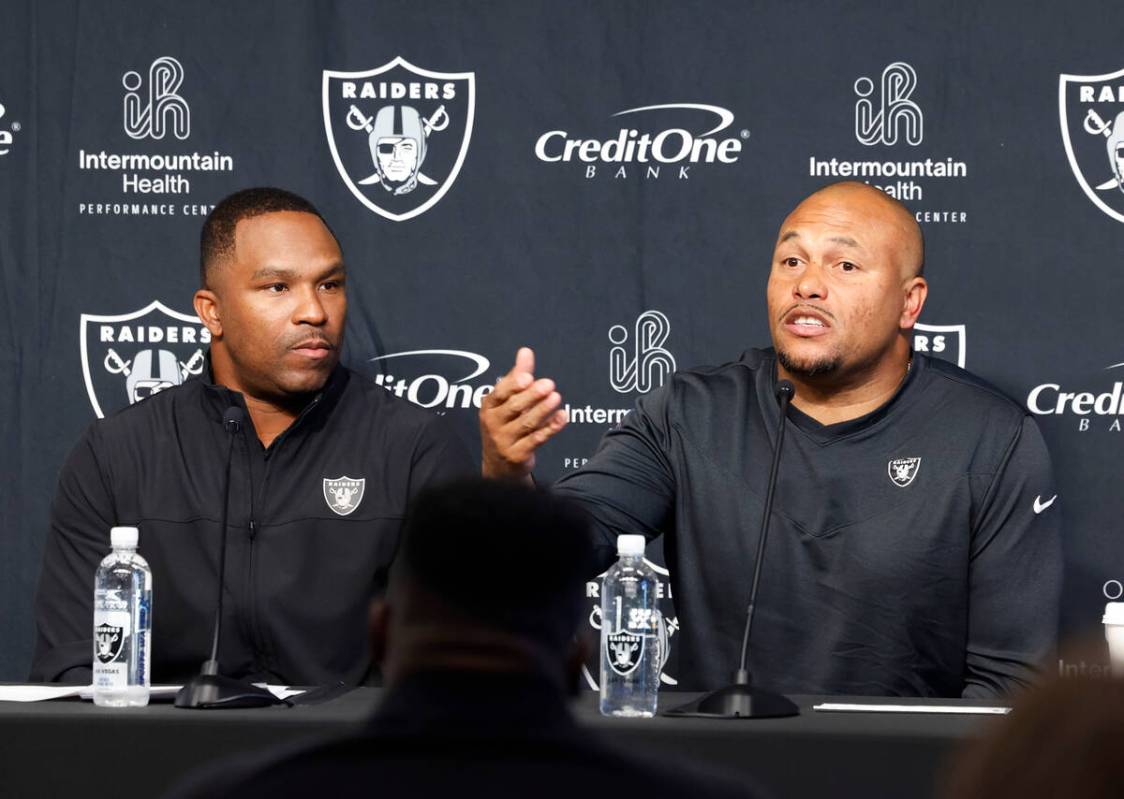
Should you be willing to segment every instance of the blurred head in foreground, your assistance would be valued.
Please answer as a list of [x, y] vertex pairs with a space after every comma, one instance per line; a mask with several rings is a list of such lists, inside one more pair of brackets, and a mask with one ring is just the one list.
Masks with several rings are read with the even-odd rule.
[[1057, 679], [1026, 692], [1014, 705], [1011, 713], [990, 728], [989, 732], [969, 746], [954, 763], [945, 795], [948, 799], [981, 799], [1077, 797], [1096, 799], [1124, 796], [1124, 678], [1080, 676]]
[[474, 478], [426, 490], [416, 497], [408, 514], [399, 556], [386, 598], [375, 603], [371, 615], [371, 640], [375, 661], [381, 663], [388, 687], [418, 671], [529, 672], [547, 677], [562, 689], [575, 689], [588, 645], [574, 637], [584, 604], [584, 584], [595, 566], [589, 522], [579, 507], [548, 492], [516, 483]]

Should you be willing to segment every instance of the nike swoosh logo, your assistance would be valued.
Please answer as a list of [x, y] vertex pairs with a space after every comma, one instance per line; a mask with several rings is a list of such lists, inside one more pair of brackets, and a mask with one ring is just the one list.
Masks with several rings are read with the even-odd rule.
[[1034, 514], [1040, 514], [1054, 503], [1057, 498], [1057, 495], [1055, 495], [1043, 503], [1039, 494], [1035, 499], [1033, 504]]

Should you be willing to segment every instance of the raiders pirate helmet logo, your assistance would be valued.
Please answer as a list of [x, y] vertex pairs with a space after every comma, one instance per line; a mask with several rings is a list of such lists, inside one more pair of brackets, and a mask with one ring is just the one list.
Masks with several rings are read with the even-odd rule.
[[156, 300], [131, 313], [107, 315], [82, 313], [80, 321], [80, 343], [83, 374], [88, 397], [95, 413], [100, 418], [180, 384], [203, 371], [211, 334], [195, 315], [176, 312]]
[[646, 637], [621, 631], [614, 633], [607, 633], [604, 637], [607, 657], [607, 661], [614, 672], [622, 676], [626, 676], [634, 671], [642, 660], [645, 647]]
[[107, 664], [116, 660], [120, 654], [124, 640], [124, 628], [103, 623], [95, 628], [94, 646], [96, 659], [103, 664]]
[[323, 494], [329, 508], [338, 515], [345, 516], [356, 510], [363, 498], [365, 486], [365, 478], [352, 478], [344, 476], [335, 479], [323, 478]]
[[377, 68], [359, 72], [323, 71], [322, 93], [324, 124], [329, 149], [339, 175], [356, 199], [373, 212], [391, 221], [403, 221], [426, 212], [446, 194], [458, 175], [466, 155], [473, 126], [475, 91], [474, 72], [446, 73], [418, 68], [400, 57]]
[[904, 488], [912, 483], [918, 473], [921, 457], [906, 458], [895, 459], [888, 461], [888, 473], [891, 480], [896, 486]]

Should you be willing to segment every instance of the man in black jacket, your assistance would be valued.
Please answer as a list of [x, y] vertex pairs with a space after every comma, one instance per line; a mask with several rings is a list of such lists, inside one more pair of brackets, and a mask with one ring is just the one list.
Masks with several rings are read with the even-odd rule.
[[717, 775], [692, 766], [644, 759], [610, 748], [594, 731], [577, 726], [565, 703], [577, 687], [585, 644], [573, 636], [583, 612], [584, 578], [593, 558], [588, 519], [575, 504], [523, 485], [477, 478], [422, 492], [413, 506], [404, 536], [403, 551], [387, 597], [371, 609], [371, 643], [387, 678], [387, 692], [365, 730], [349, 736], [214, 764], [173, 792], [176, 799], [321, 796], [514, 797], [617, 799], [622, 796], [750, 799], [746, 781]]
[[248, 419], [235, 437], [231, 478], [223, 636], [219, 662], [228, 676], [290, 684], [359, 683], [371, 667], [363, 633], [368, 602], [385, 587], [407, 503], [424, 485], [471, 471], [470, 457], [441, 419], [400, 399], [339, 364], [346, 315], [345, 268], [339, 244], [317, 210], [304, 199], [277, 189], [248, 189], [226, 198], [209, 214], [201, 235], [201, 288], [195, 295], [195, 310], [212, 335], [207, 371], [199, 378], [165, 390], [89, 427], [61, 471], [35, 606], [38, 635], [31, 679], [43, 681], [89, 682], [92, 653], [92, 579], [98, 563], [109, 551], [109, 527], [130, 524], [140, 527], [140, 550], [154, 570], [152, 681], [180, 682], [195, 674], [208, 655], [217, 587], [224, 462], [231, 438], [221, 422], [227, 408], [239, 407]]
[[[776, 242], [766, 294], [774, 349], [748, 351], [734, 363], [676, 373], [663, 388], [644, 397], [583, 468], [563, 478], [555, 490], [581, 501], [595, 518], [606, 546], [621, 532], [663, 537], [680, 627], [677, 638], [681, 687], [710, 689], [728, 682], [738, 658], [772, 452], [781, 423], [787, 426], [751, 644], [750, 669], [761, 686], [789, 693], [993, 697], [1027, 685], [1054, 645], [1062, 568], [1056, 495], [1048, 453], [1034, 421], [1024, 409], [978, 378], [946, 362], [911, 352], [910, 334], [926, 300], [921, 231], [909, 210], [882, 192], [859, 182], [831, 185], [805, 199], [783, 222]], [[553, 381], [534, 378], [531, 351], [520, 350], [515, 367], [484, 402], [481, 412], [485, 475], [529, 475], [535, 449], [566, 424]], [[775, 389], [780, 378], [796, 385], [786, 421], [780, 418]]]

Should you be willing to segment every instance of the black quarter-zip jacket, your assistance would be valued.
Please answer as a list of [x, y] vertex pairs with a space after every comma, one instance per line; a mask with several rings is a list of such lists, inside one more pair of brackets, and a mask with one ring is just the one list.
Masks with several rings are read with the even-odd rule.
[[[1021, 407], [981, 380], [951, 364], [914, 353], [912, 368], [895, 396], [882, 407], [858, 419], [826, 426], [790, 407], [750, 649], [750, 669], [759, 686], [788, 693], [992, 697], [1027, 684], [1055, 644], [1062, 564], [1054, 482], [1048, 454], [1036, 424]], [[670, 642], [678, 650], [680, 687], [705, 690], [729, 683], [738, 661], [771, 457], [780, 422], [773, 350], [751, 350], [730, 365], [677, 372], [665, 387], [643, 398], [582, 469], [562, 479], [555, 489], [582, 502], [595, 518], [607, 548], [623, 532], [662, 536], [680, 628]]]
[[[407, 504], [423, 486], [476, 471], [467, 451], [441, 418], [400, 399], [344, 367], [337, 367], [324, 387], [287, 430], [264, 449], [249, 419], [235, 439], [232, 465], [222, 641], [218, 658], [224, 675], [290, 684], [360, 683], [370, 671], [366, 623], [369, 601], [384, 590]], [[92, 653], [93, 576], [98, 563], [110, 551], [109, 529], [117, 524], [140, 527], [139, 551], [153, 569], [152, 681], [175, 684], [195, 674], [210, 652], [217, 589], [224, 465], [231, 436], [222, 427], [223, 412], [232, 405], [247, 410], [241, 393], [195, 378], [92, 424], [75, 447], [60, 473], [35, 606], [38, 635], [31, 679], [41, 681], [89, 682]]]

